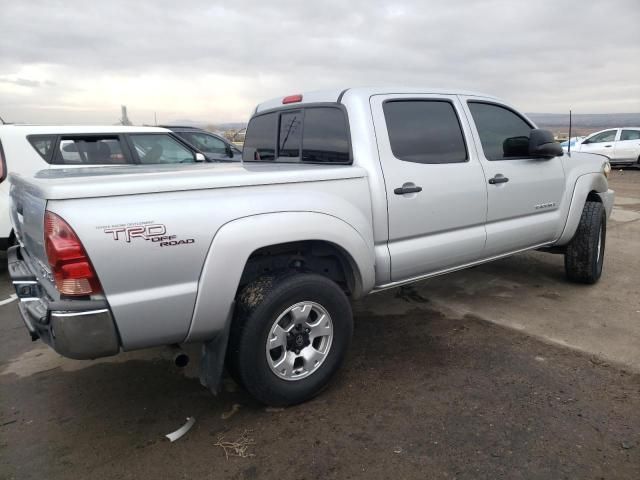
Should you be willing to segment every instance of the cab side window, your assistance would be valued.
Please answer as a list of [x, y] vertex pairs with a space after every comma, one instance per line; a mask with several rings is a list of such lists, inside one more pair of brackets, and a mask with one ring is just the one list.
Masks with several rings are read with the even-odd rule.
[[496, 161], [528, 157], [528, 148], [530, 131], [533, 127], [519, 115], [505, 107], [489, 103], [470, 101], [468, 105], [479, 135], [485, 157], [491, 161]]

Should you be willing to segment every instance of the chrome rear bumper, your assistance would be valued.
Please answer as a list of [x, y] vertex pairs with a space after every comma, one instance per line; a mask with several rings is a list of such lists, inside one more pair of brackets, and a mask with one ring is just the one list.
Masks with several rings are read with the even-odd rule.
[[63, 356], [75, 359], [92, 359], [117, 354], [120, 349], [119, 337], [108, 304], [105, 300], [91, 300], [87, 299], [67, 300], [52, 298], [47, 293], [22, 257], [19, 245], [9, 248], [7, 253], [9, 274], [20, 301], [19, 308], [22, 318], [33, 340], [41, 339]]

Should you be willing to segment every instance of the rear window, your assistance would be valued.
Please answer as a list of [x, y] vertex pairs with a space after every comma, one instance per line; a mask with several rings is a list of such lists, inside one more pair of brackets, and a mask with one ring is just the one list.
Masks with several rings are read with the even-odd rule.
[[348, 164], [351, 162], [348, 126], [344, 111], [339, 107], [308, 106], [301, 109], [269, 113], [252, 118], [247, 129], [243, 152], [243, 161], [263, 161], [317, 163]]
[[275, 147], [277, 130], [278, 114], [273, 113], [258, 116], [251, 119], [248, 127], [243, 150], [243, 161], [271, 161], [275, 160]]
[[118, 136], [93, 136], [81, 137], [75, 136], [71, 137], [63, 136], [60, 141], [58, 151], [54, 163], [58, 164], [73, 165], [100, 165], [121, 164], [128, 163], [122, 149], [120, 140]]
[[51, 158], [52, 151], [54, 147], [56, 139], [56, 135], [31, 135], [26, 137], [32, 146], [40, 155], [45, 161], [50, 162]]

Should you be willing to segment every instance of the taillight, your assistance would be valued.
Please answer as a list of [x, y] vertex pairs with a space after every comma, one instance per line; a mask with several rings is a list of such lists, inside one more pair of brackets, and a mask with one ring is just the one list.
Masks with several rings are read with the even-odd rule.
[[61, 294], [74, 296], [95, 294], [102, 291], [100, 283], [83, 246], [74, 231], [64, 220], [54, 213], [46, 211], [45, 216], [45, 248], [57, 288]]

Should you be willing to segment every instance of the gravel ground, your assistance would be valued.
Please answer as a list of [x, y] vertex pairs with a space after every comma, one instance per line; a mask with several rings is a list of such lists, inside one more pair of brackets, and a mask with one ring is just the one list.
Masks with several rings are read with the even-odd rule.
[[[493, 323], [490, 317], [444, 310], [429, 299], [421, 286], [391, 292], [355, 304], [356, 324], [353, 346], [343, 369], [328, 389], [313, 402], [279, 411], [259, 406], [231, 381], [225, 381], [225, 392], [214, 398], [190, 374], [184, 375], [160, 357], [157, 350], [129, 353], [105, 361], [79, 362], [62, 359], [39, 342], [31, 343], [18, 317], [16, 302], [0, 307], [0, 479], [19, 479], [250, 478], [373, 478], [640, 479], [640, 375], [633, 368], [607, 361], [607, 357], [566, 348], [534, 335]], [[626, 171], [612, 180], [619, 195], [630, 197], [640, 192], [640, 172]], [[189, 415], [197, 418], [194, 428], [178, 442], [170, 443], [163, 436], [181, 426]], [[237, 441], [246, 457], [228, 457], [217, 443]], [[11, 291], [0, 266], [0, 301]], [[521, 287], [521, 292], [541, 290], [533, 283]], [[525, 256], [516, 263], [503, 263], [506, 269], [530, 260]], [[492, 274], [495, 267], [483, 266], [473, 270]], [[518, 309], [518, 304], [507, 303], [505, 309]], [[539, 316], [541, 312], [533, 310], [528, 315]], [[619, 253], [607, 252], [614, 260]], [[378, 308], [383, 297], [386, 308]]]

